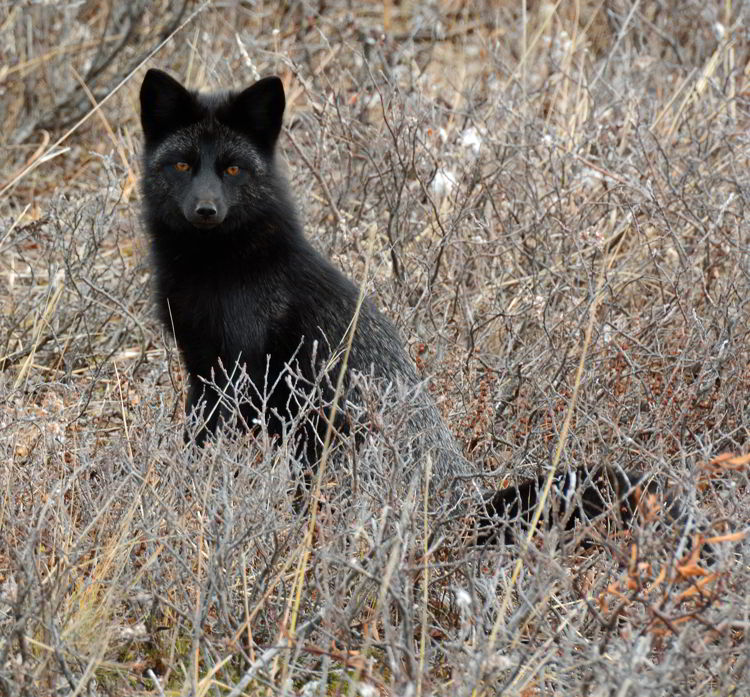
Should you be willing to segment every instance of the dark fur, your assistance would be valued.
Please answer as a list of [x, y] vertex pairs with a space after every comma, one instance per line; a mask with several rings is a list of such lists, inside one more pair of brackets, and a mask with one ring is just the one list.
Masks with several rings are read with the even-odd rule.
[[[297, 402], [287, 381], [277, 377], [294, 372], [313, 384], [322, 364], [343, 341], [356, 307], [359, 290], [306, 240], [274, 157], [285, 104], [283, 89], [279, 78], [265, 78], [241, 92], [207, 95], [190, 92], [162, 71], [149, 70], [141, 88], [141, 116], [145, 139], [142, 188], [146, 227], [151, 243], [158, 311], [162, 321], [175, 336], [189, 375], [188, 415], [204, 419], [196, 434], [199, 442], [237, 416], [206, 382], [210, 380], [233, 396], [235, 382], [225, 376], [241, 367], [257, 390], [239, 407], [240, 428], [257, 418], [262, 392], [267, 394], [268, 429], [281, 436], [284, 421], [295, 416]], [[369, 303], [365, 303], [358, 321], [348, 368], [413, 387], [419, 381], [394, 326]], [[452, 475], [469, 475], [473, 470], [462, 455], [431, 400], [423, 393], [410, 421], [413, 431], [424, 432], [425, 449], [435, 452], [435, 474], [438, 482], [448, 482]], [[480, 540], [491, 539], [497, 518], [529, 519], [538, 499], [538, 483], [534, 481], [493, 494], [481, 515]], [[316, 464], [325, 418], [299, 436], [309, 465]], [[596, 484], [590, 484], [577, 499], [589, 517], [608, 507]], [[620, 475], [614, 488], [618, 497], [626, 495], [631, 481]], [[562, 499], [570, 499], [570, 476], [560, 479]], [[177, 171], [178, 161], [190, 165], [190, 171]], [[240, 172], [230, 177], [226, 168], [237, 166]]]
[[[156, 280], [156, 300], [160, 318], [175, 335], [189, 375], [188, 413], [196, 414], [202, 409], [206, 424], [198, 433], [199, 442], [231, 416], [214, 389], [207, 388], [204, 381], [213, 378], [220, 388], [226, 387], [225, 371], [232, 373], [238, 361], [259, 391], [274, 384], [288, 362], [305, 378], [313, 383], [321, 363], [343, 339], [357, 303], [358, 289], [310, 245], [302, 231], [283, 178], [277, 171], [273, 153], [284, 107], [284, 93], [278, 78], [266, 78], [239, 94], [209, 95], [192, 94], [163, 72], [150, 70], [140, 91], [145, 144], [142, 190]], [[394, 327], [367, 302], [361, 312], [357, 336], [368, 340], [355, 342], [349, 362], [351, 368], [367, 371], [372, 363], [388, 365], [387, 374], [402, 373], [410, 382], [416, 379]], [[274, 433], [281, 434], [281, 418], [294, 415], [288, 384], [282, 379], [270, 393], [266, 411], [280, 415], [269, 425]], [[251, 424], [260, 405], [256, 402], [242, 407], [241, 420]], [[177, 172], [173, 166], [179, 161], [191, 164], [191, 172]], [[226, 166], [240, 166], [238, 176], [223, 175]], [[312, 354], [317, 340], [317, 358]]]

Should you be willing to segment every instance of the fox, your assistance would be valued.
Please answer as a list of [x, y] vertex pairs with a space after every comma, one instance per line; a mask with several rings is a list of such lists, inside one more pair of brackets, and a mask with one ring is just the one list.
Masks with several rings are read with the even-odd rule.
[[[429, 456], [436, 499], [443, 489], [454, 490], [479, 474], [466, 458], [419, 376], [396, 327], [369, 298], [360, 303], [360, 288], [314, 247], [305, 234], [276, 155], [286, 103], [283, 82], [276, 76], [264, 77], [243, 90], [208, 93], [189, 90], [165, 71], [149, 69], [140, 88], [140, 102], [143, 143], [141, 190], [145, 228], [149, 239], [156, 311], [167, 332], [175, 337], [187, 374], [187, 419], [194, 427], [189, 436], [200, 446], [221, 431], [232, 433], [250, 430], [262, 413], [269, 434], [294, 439], [303, 464], [313, 471], [321, 456], [326, 429], [346, 434], [360, 397], [356, 375], [366, 375], [409, 392], [407, 427], [418, 442], [423, 462]], [[580, 516], [593, 518], [619, 503], [626, 520], [637, 509], [638, 475], [604, 467], [599, 474], [572, 470], [555, 478], [556, 509], [567, 512], [567, 528]], [[544, 475], [497, 491], [485, 491], [473, 482], [478, 543], [517, 540], [517, 526], [527, 525], [537, 507]], [[343, 385], [343, 405], [334, 419], [331, 405], [338, 381]], [[305, 408], [309, 412], [303, 426], [290, 433], [289, 426]], [[345, 365], [341, 358], [346, 341], [350, 347]]]
[[[158, 315], [179, 346], [188, 375], [187, 413], [194, 418], [205, 415], [195, 438], [199, 444], [233, 419], [226, 395], [238, 391], [224, 369], [239, 365], [247, 383], [262, 389], [265, 384], [276, 385], [266, 397], [265, 412], [271, 415], [270, 433], [281, 436], [284, 417], [294, 417], [292, 386], [280, 378], [292, 363], [302, 378], [313, 384], [322, 363], [331, 357], [325, 346], [338, 346], [347, 332], [358, 301], [359, 290], [306, 240], [285, 182], [275, 162], [274, 150], [286, 101], [280, 79], [264, 78], [239, 94], [209, 95], [191, 93], [166, 73], [150, 69], [143, 82], [140, 93], [144, 146], [142, 189], [146, 227], [150, 238]], [[418, 379], [394, 326], [367, 301], [360, 308], [357, 330], [348, 361], [349, 369], [366, 372], [371, 364], [380, 375], [415, 385]], [[240, 421], [247, 425], [257, 418], [259, 403], [240, 404]], [[213, 381], [218, 389], [209, 389], [206, 381]]]

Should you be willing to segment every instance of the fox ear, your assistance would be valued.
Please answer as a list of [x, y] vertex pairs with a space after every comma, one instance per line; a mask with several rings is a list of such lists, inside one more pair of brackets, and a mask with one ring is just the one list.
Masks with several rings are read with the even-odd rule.
[[145, 76], [140, 91], [141, 121], [146, 143], [156, 143], [169, 133], [195, 122], [199, 118], [196, 101], [192, 94], [180, 83], [165, 72], [155, 69], [150, 69]]
[[272, 76], [260, 80], [237, 95], [229, 104], [224, 114], [220, 115], [220, 119], [232, 128], [249, 136], [257, 146], [272, 152], [280, 132], [285, 104], [285, 97], [282, 82], [278, 77]]

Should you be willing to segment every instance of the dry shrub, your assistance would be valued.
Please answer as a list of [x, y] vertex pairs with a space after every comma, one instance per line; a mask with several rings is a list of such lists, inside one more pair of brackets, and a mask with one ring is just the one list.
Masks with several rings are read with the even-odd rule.
[[[360, 6], [336, 0], [325, 3], [13, 3], [0, 8], [2, 148], [0, 211], [0, 337], [0, 694], [342, 694], [735, 694], [746, 683], [748, 459], [716, 456], [749, 451], [748, 259], [747, 8], [739, 2], [531, 2], [389, 2]], [[166, 39], [147, 64], [164, 67], [198, 87], [243, 86], [260, 74], [281, 74], [289, 97], [283, 148], [308, 235], [350, 275], [362, 281], [370, 232], [377, 234], [369, 280], [380, 307], [396, 321], [444, 416], [491, 487], [511, 483], [550, 467], [569, 409], [573, 409], [559, 467], [609, 465], [643, 472], [678, 493], [712, 549], [678, 525], [669, 526], [650, 497], [633, 532], [586, 524], [567, 536], [556, 528], [539, 531], [529, 547], [473, 549], [460, 535], [426, 547], [424, 491], [393, 496], [384, 485], [355, 488], [352, 462], [375, 468], [393, 453], [390, 423], [346, 451], [341, 468], [327, 470], [315, 522], [296, 510], [289, 449], [259, 431], [236, 442], [223, 440], [197, 453], [182, 444], [182, 370], [172, 342], [155, 322], [149, 307], [147, 258], [138, 220], [138, 93], [142, 60]], [[593, 307], [591, 344], [582, 349]]]

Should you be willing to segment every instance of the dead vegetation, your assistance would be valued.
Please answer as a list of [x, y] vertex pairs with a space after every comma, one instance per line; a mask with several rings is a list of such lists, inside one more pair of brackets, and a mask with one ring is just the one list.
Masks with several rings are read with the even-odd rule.
[[[635, 695], [742, 695], [748, 682], [748, 479], [750, 245], [748, 151], [748, 13], [743, 3], [683, 1], [478, 2], [274, 3], [113, 2], [7, 3], [0, 8], [0, 148], [0, 368], [0, 695], [88, 694]], [[284, 448], [259, 435], [192, 453], [182, 443], [182, 375], [178, 355], [150, 313], [147, 257], [138, 218], [138, 88], [146, 66], [164, 67], [196, 87], [243, 86], [262, 74], [282, 75], [289, 100], [282, 147], [308, 233], [348, 274], [362, 281], [371, 233], [376, 237], [367, 279], [380, 307], [397, 322], [444, 415], [491, 488], [557, 467], [607, 464], [645, 472], [681, 495], [707, 541], [666, 526], [658, 500], [649, 497], [633, 532], [583, 525], [571, 536], [540, 530], [527, 547], [473, 549], [460, 539], [426, 547], [423, 491], [397, 498], [383, 486], [350, 497], [330, 469], [315, 526], [296, 512]], [[387, 427], [356, 458], [377, 463], [390, 448]]]

